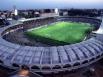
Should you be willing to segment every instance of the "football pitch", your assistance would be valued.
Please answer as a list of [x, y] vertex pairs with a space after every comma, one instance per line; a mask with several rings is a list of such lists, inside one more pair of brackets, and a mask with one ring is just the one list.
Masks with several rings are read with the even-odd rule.
[[67, 44], [71, 44], [75, 43], [80, 42], [85, 39], [85, 38], [88, 34], [89, 33], [93, 30], [93, 26], [89, 25], [91, 24], [85, 23], [70, 22], [55, 22], [57, 23], [53, 23], [49, 25], [45, 25], [40, 27], [30, 29], [26, 32], [27, 36], [28, 36], [36, 40], [46, 43], [51, 44], [49, 43], [56, 44], [63, 44], [63, 43]]

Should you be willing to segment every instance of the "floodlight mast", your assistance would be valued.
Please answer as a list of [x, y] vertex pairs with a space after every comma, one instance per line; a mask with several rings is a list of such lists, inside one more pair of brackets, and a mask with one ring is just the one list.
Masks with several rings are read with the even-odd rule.
[[18, 9], [17, 11], [16, 6], [13, 6], [14, 11], [14, 15], [17, 16], [18, 14]]
[[18, 10], [16, 8], [14, 12], [15, 16], [19, 15], [18, 14]]
[[59, 9], [57, 8], [55, 8], [55, 14], [58, 15], [59, 15]]

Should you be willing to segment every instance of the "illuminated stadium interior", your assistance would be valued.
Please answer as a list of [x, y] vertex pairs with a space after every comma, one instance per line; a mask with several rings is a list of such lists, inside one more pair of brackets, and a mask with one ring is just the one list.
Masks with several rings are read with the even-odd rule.
[[[8, 41], [18, 44], [29, 46], [54, 46], [67, 45], [75, 43], [78, 43], [91, 37], [92, 36], [89, 36], [93, 30], [95, 30], [99, 28], [94, 26], [96, 25], [97, 26], [101, 23], [97, 20], [94, 20], [96, 24], [93, 23], [92, 19], [89, 21], [85, 21], [86, 20], [89, 18], [84, 18], [80, 17], [82, 18], [72, 17], [59, 17], [61, 18], [55, 17], [48, 17], [50, 18], [39, 19], [26, 22], [23, 23], [25, 24], [22, 24], [11, 27], [9, 32], [7, 32], [8, 30], [7, 28], [7, 31], [4, 31], [3, 38], [7, 40]], [[85, 20], [83, 21], [80, 20], [83, 19]], [[18, 28], [18, 29], [15, 28], [19, 27]], [[39, 22], [41, 23], [38, 23]]]
[[[55, 22], [57, 23], [53, 23], [48, 26], [49, 25], [46, 25], [42, 27], [38, 27], [33, 29], [28, 30], [26, 33], [29, 37], [36, 39], [37, 37], [37, 40], [40, 40], [44, 42], [45, 43], [46, 42], [52, 44], [50, 43], [54, 43], [55, 44], [53, 45], [60, 44], [70, 44], [79, 42], [86, 38], [88, 32], [93, 30], [92, 26], [89, 25], [84, 23], [77, 23], [63, 22]], [[54, 39], [54, 42], [53, 41]]]

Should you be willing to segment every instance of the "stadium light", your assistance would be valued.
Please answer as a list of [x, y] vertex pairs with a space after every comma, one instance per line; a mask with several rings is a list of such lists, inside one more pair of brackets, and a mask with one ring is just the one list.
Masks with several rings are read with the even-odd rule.
[[14, 11], [14, 15], [17, 16], [18, 14], [18, 9], [17, 11], [15, 4], [13, 7]]
[[16, 8], [14, 11], [15, 16], [19, 15], [18, 14], [18, 10]]
[[55, 8], [55, 14], [57, 14], [58, 16], [59, 12], [58, 8]]

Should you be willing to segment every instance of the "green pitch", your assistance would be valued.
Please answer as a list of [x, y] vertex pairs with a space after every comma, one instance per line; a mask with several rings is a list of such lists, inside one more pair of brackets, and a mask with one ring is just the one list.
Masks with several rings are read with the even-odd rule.
[[27, 31], [26, 34], [30, 37], [38, 40], [42, 42], [43, 41], [45, 43], [50, 43], [48, 44], [52, 43], [52, 44], [54, 43], [55, 44], [59, 43], [58, 44], [62, 43], [61, 44], [65, 43], [66, 44], [71, 44], [79, 42], [83, 40], [84, 38], [85, 40], [86, 35], [93, 30], [93, 28], [90, 24], [84, 23], [69, 22], [56, 22], [58, 23], [54, 23], [46, 26], [46, 25], [40, 27], [34, 28], [33, 28]]

